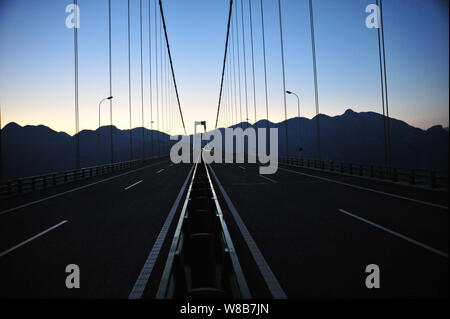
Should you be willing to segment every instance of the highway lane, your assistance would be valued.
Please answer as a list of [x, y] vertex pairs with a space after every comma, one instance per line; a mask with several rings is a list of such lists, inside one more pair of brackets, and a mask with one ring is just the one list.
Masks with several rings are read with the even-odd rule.
[[[214, 170], [272, 270], [289, 298], [316, 297], [448, 297], [448, 210], [443, 209], [329, 181], [282, 170], [263, 178], [258, 174], [256, 165], [246, 165], [213, 164]], [[340, 209], [349, 212], [416, 240], [447, 254], [447, 258], [342, 212]], [[372, 263], [380, 265], [382, 289], [370, 290], [365, 287], [365, 267]], [[368, 182], [345, 178], [345, 182], [357, 185]], [[401, 187], [396, 194], [407, 195]], [[308, 174], [320, 176], [320, 174], [310, 170]], [[389, 192], [396, 190], [390, 185]], [[376, 184], [373, 188], [380, 190]], [[341, 181], [336, 175], [335, 180]]]
[[[131, 290], [190, 169], [191, 165], [177, 165], [171, 166], [169, 161], [165, 160], [124, 175], [120, 173], [115, 177], [103, 182], [13, 211], [0, 215], [0, 254], [22, 242], [32, 239], [16, 249], [0, 257], [0, 298], [73, 298], [127, 298]], [[69, 290], [65, 285], [66, 274], [65, 269], [68, 264], [77, 264], [81, 271], [81, 288]], [[46, 233], [33, 239], [42, 232]], [[61, 223], [58, 227], [50, 229]]]

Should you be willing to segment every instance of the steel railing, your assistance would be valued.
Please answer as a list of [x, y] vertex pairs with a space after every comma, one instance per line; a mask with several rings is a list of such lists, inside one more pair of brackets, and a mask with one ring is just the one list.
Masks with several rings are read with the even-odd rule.
[[251, 296], [229, 232], [223, 217], [221, 208], [216, 195], [206, 164], [200, 159], [195, 165], [183, 205], [157, 292], [156, 299], [215, 299], [219, 298], [250, 299]]
[[21, 178], [7, 181], [0, 185], [0, 199], [28, 193], [38, 190], [46, 189], [52, 187], [69, 183], [85, 179], [104, 175], [144, 165], [156, 159], [166, 157], [166, 155], [162, 156], [158, 156], [128, 161], [83, 168], [61, 172], [57, 172], [34, 176]]
[[421, 169], [411, 169], [405, 168], [387, 167], [379, 165], [359, 164], [355, 163], [337, 162], [327, 160], [323, 160], [296, 158], [279, 158], [279, 163], [281, 164], [326, 171], [354, 176], [364, 177], [393, 182], [432, 188], [432, 189], [441, 188], [448, 189], [448, 172], [443, 172]]

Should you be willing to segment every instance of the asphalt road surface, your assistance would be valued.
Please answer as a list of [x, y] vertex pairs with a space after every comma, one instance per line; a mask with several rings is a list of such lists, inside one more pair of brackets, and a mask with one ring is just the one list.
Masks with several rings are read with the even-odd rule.
[[[259, 175], [256, 164], [212, 164], [213, 170], [274, 275], [288, 298], [448, 298], [448, 232], [449, 228], [448, 207], [448, 193], [439, 193], [310, 170], [283, 166], [273, 175]], [[365, 271], [368, 264], [377, 264], [380, 270], [380, 289], [367, 289], [365, 282], [368, 275]], [[245, 258], [244, 254], [241, 250], [240, 259]]]
[[[68, 185], [43, 192], [3, 202], [0, 212], [0, 298], [128, 298], [166, 218], [192, 165], [172, 165], [168, 159], [153, 163], [142, 168], [106, 177], [101, 177], [94, 180], [90, 179], [76, 185]], [[68, 264], [77, 264], [80, 269], [80, 289], [67, 289], [65, 282], [68, 275], [65, 271]], [[19, 209], [13, 207], [43, 199], [44, 200]], [[74, 191], [78, 187], [85, 187]]]

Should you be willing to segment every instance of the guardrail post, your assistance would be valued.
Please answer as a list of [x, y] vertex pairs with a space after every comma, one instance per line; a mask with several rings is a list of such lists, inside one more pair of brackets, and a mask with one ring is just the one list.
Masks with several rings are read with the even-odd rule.
[[68, 179], [67, 172], [64, 172], [64, 183], [67, 183]]
[[353, 165], [351, 162], [349, 165], [349, 174], [352, 175], [353, 175]]
[[340, 164], [340, 171], [343, 175], [344, 171], [344, 164], [342, 161]]
[[8, 181], [7, 183], [8, 191], [8, 195], [12, 195], [12, 186], [11, 181]]
[[330, 161], [330, 171], [334, 171], [334, 165], [333, 161]]
[[32, 177], [31, 182], [32, 191], [33, 190], [35, 190], [35, 177]]
[[311, 160], [307, 159], [307, 166], [309, 169], [310, 165], [310, 161]]
[[53, 174], [52, 178], [53, 184], [54, 187], [57, 183], [57, 175], [55, 174]]
[[20, 178], [18, 181], [18, 193], [21, 194], [22, 194], [23, 190], [22, 187], [23, 189], [22, 185], [22, 181]]
[[361, 163], [359, 166], [359, 176], [363, 176], [363, 167]]
[[430, 176], [430, 184], [431, 188], [436, 188], [436, 175], [435, 171], [431, 171]]
[[415, 171], [416, 170], [412, 169], [410, 171], [410, 184], [414, 185], [415, 183]]
[[43, 188], [45, 189], [47, 186], [47, 176], [43, 176]]
[[374, 169], [373, 165], [370, 165], [370, 177], [373, 178], [374, 178]]
[[382, 179], [384, 178], [383, 169], [384, 168], [380, 166], [379, 169], [379, 178]]
[[398, 177], [397, 170], [398, 169], [394, 168], [392, 170], [392, 178], [394, 182], [398, 182]]

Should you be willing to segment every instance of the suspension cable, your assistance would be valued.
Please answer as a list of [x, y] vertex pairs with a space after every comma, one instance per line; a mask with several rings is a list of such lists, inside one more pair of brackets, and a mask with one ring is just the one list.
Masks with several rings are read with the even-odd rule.
[[[112, 87], [112, 31], [111, 10], [111, 0], [109, 0], [108, 2], [108, 6], [109, 18], [108, 16], [109, 23], [109, 27], [108, 25], [109, 31], [109, 81], [110, 95], [108, 96], [113, 96]], [[111, 98], [110, 101], [110, 126], [111, 156], [111, 163], [114, 163], [114, 158], [113, 129], [112, 124], [113, 126], [113, 114], [112, 105], [113, 103]]]
[[132, 104], [131, 83], [131, 37], [130, 24], [131, 26], [130, 17], [130, 0], [128, 0], [128, 75], [129, 103], [129, 118], [130, 130], [129, 134], [130, 142], [130, 160], [133, 160], [133, 151], [132, 132]]
[[269, 134], [269, 121], [268, 100], [268, 93], [267, 76], [267, 72], [266, 53], [265, 38], [264, 17], [263, 4], [262, 0], [260, 0], [261, 10], [262, 33], [263, 52], [264, 68], [265, 89], [265, 102], [266, 106], [267, 130], [268, 130], [267, 134]]
[[226, 65], [228, 49], [229, 34], [230, 28], [231, 15], [232, 13], [233, 0], [230, 0], [230, 6], [228, 19], [227, 26], [227, 32], [225, 46], [225, 50], [223, 64], [222, 69], [221, 82], [219, 96], [218, 107], [217, 114], [216, 118], [215, 129], [217, 129], [219, 115], [221, 103], [223, 87], [224, 76]]
[[159, 83], [158, 72], [159, 74], [158, 65], [158, 17], [157, 4], [157, 0], [155, 0], [154, 6], [155, 8], [155, 14], [154, 12], [155, 18], [155, 70], [156, 92], [156, 103], [157, 109], [156, 113], [157, 119], [157, 134], [158, 152], [158, 156], [160, 156], [160, 136], [159, 115]]
[[[386, 129], [385, 105], [384, 89], [384, 85], [383, 76], [384, 78], [383, 70], [382, 53], [381, 49], [381, 45], [380, 24], [377, 29], [378, 39], [378, 52], [379, 56], [380, 76], [380, 83], [381, 91], [382, 103], [383, 125], [384, 144], [384, 148], [385, 166], [388, 166], [388, 153]], [[376, 0], [377, 10], [377, 15], [378, 21], [380, 21], [379, 2], [380, 1]]]
[[248, 126], [249, 117], [248, 112], [248, 103], [247, 82], [247, 75], [246, 68], [247, 70], [246, 61], [245, 38], [244, 14], [244, 11], [243, 0], [239, 0], [241, 1], [241, 18], [242, 36], [243, 56], [244, 70], [245, 96], [246, 116], [247, 128]]
[[281, 56], [282, 64], [283, 87], [284, 108], [285, 118], [285, 131], [286, 155], [287, 159], [289, 156], [288, 135], [288, 126], [287, 111], [286, 98], [285, 71], [284, 50], [283, 36], [282, 21], [281, 3], [280, 0], [278, 0], [279, 15], [280, 33]]
[[187, 136], [184, 120], [180, 102], [178, 90], [176, 82], [172, 58], [170, 50], [169, 42], [167, 34], [166, 26], [164, 16], [162, 4], [162, 0], [159, 0], [159, 4], [161, 13], [161, 17], [163, 25], [165, 38], [170, 64], [173, 82], [176, 94], [178, 106], [183, 127], [185, 133]]
[[152, 79], [152, 56], [151, 35], [151, 0], [149, 0], [148, 5], [148, 32], [149, 54], [149, 87], [150, 109], [150, 134], [151, 152], [151, 156], [154, 156], [153, 144], [153, 100]]
[[75, 18], [74, 33], [74, 87], [75, 121], [75, 130], [76, 152], [76, 160], [75, 158], [76, 165], [76, 169], [80, 169], [80, 150], [79, 127], [79, 96], [78, 73], [78, 22], [79, 24], [78, 17], [79, 14], [78, 9], [78, 1], [74, 0], [74, 14]]
[[388, 92], [387, 80], [386, 61], [385, 49], [384, 30], [384, 22], [382, 4], [382, 0], [380, 0], [380, 5], [381, 27], [382, 42], [383, 54], [384, 76], [385, 99], [386, 101], [386, 105], [387, 127], [387, 139], [388, 161], [388, 166], [391, 166], [391, 151], [390, 118], [389, 113]]
[[235, 18], [236, 22], [236, 26], [235, 30], [236, 34], [237, 53], [238, 73], [238, 77], [239, 95], [239, 99], [240, 119], [240, 125], [242, 129], [242, 100], [241, 81], [241, 77], [240, 58], [240, 53], [239, 36], [239, 32], [238, 13], [238, 8], [236, 4]]
[[314, 76], [315, 98], [316, 113], [317, 133], [317, 144], [318, 158], [320, 161], [322, 157], [321, 154], [320, 131], [319, 107], [318, 93], [317, 74], [316, 52], [315, 43], [314, 27], [313, 12], [312, 0], [310, 0], [309, 3], [310, 18], [311, 40], [312, 45], [313, 67]]
[[253, 31], [252, 12], [252, 8], [251, 4], [252, 0], [249, 0], [249, 9], [250, 25], [251, 45], [252, 66], [252, 73], [253, 83], [252, 81], [253, 87], [253, 96], [254, 108], [255, 124], [257, 121], [256, 100], [256, 96], [255, 77], [255, 69], [254, 58]]
[[141, 104], [142, 126], [142, 157], [144, 160], [145, 156], [145, 133], [144, 112], [144, 103], [143, 82], [143, 29], [142, 8], [142, 0], [140, 0], [140, 70], [141, 92]]

